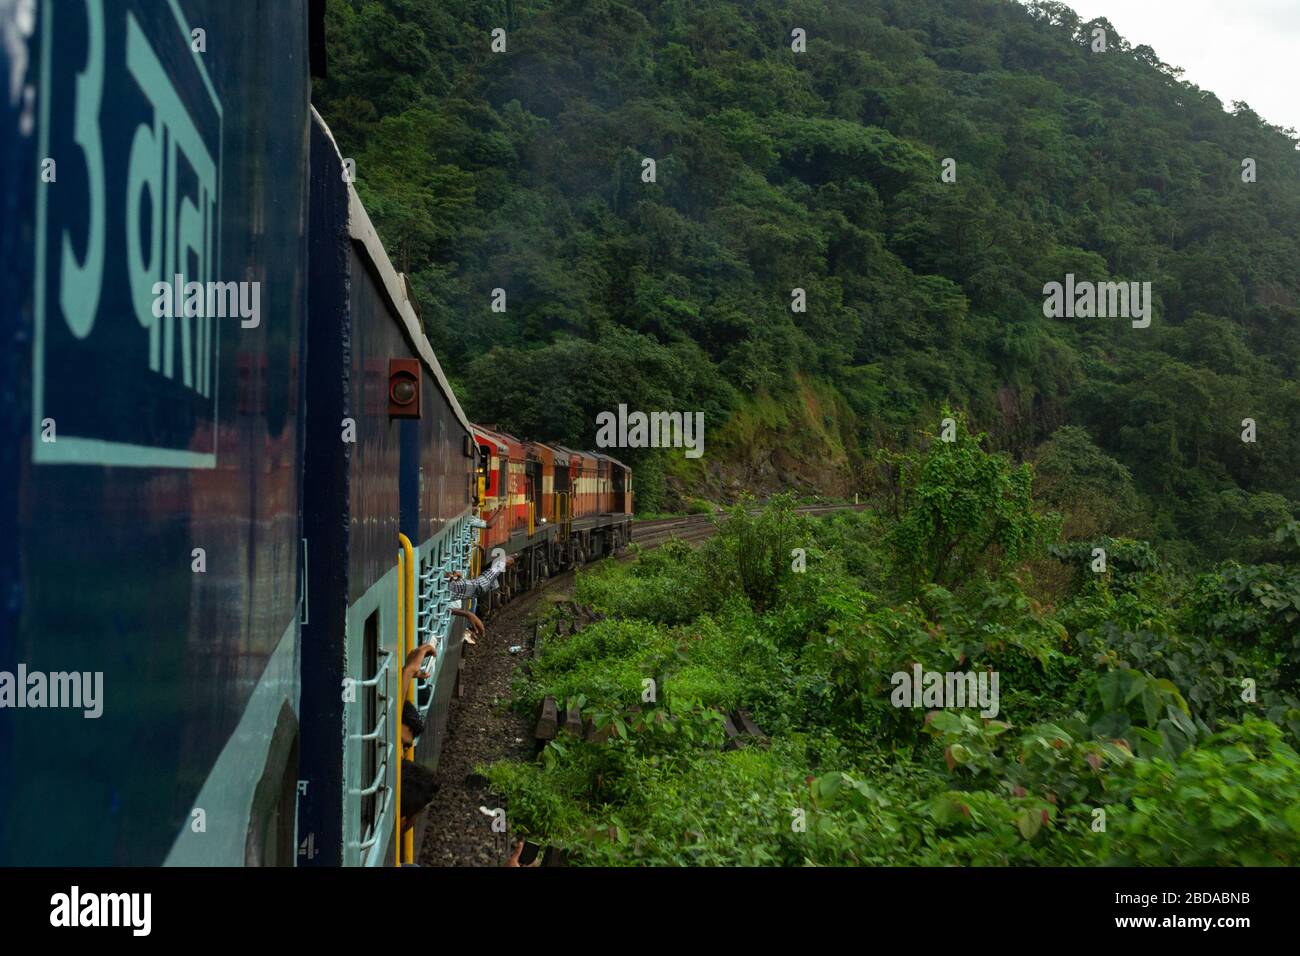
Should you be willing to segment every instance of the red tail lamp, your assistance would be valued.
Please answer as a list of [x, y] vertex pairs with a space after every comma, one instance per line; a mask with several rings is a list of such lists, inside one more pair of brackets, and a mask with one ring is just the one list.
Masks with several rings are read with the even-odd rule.
[[388, 413], [390, 417], [401, 418], [419, 418], [421, 406], [420, 397], [421, 370], [419, 360], [415, 359], [389, 359]]

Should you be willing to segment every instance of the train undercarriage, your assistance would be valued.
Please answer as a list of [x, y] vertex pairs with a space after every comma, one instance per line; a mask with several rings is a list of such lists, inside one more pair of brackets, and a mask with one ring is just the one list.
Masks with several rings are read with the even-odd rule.
[[[500, 580], [500, 585], [480, 606], [480, 614], [489, 613], [519, 594], [529, 591], [548, 578], [578, 568], [597, 559], [621, 553], [630, 541], [630, 515], [605, 515], [588, 521], [589, 527], [576, 527], [563, 535], [558, 528], [539, 531], [530, 537], [516, 536], [499, 550], [516, 559]], [[486, 565], [497, 549], [493, 548], [486, 556], [479, 555], [480, 566]]]

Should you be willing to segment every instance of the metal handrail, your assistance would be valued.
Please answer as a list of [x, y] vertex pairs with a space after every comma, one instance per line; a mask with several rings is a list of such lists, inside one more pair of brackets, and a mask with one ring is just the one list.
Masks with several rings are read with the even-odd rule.
[[369, 733], [356, 734], [348, 736], [350, 740], [365, 741], [374, 741], [379, 739], [382, 734], [386, 738], [386, 731], [389, 709], [387, 701], [385, 701], [383, 709], [376, 723], [375, 730]]
[[367, 680], [362, 680], [356, 681], [356, 686], [367, 688], [377, 686], [378, 682], [387, 678], [387, 669], [393, 657], [393, 652], [389, 651], [384, 651], [381, 660], [383, 662], [378, 664], [375, 677]]
[[350, 794], [361, 796], [369, 796], [379, 791], [382, 786], [386, 776], [387, 766], [387, 760], [380, 766], [371, 785], [363, 789], [355, 789], [350, 790]]
[[555, 492], [556, 504], [556, 519], [559, 526], [561, 536], [566, 537], [570, 534], [573, 508], [572, 492]]
[[[416, 587], [417, 566], [414, 549], [408, 537], [399, 533], [401, 552], [398, 564], [399, 572], [399, 601], [403, 606], [404, 612], [399, 619], [404, 625], [399, 636], [403, 662], [415, 647]], [[401, 797], [401, 778], [402, 760], [406, 755], [401, 739], [401, 724], [398, 720], [394, 744], [398, 754], [395, 770], [395, 865], [413, 862], [413, 834], [404, 833], [402, 826]], [[399, 685], [400, 704], [403, 709], [407, 701], [407, 690]]]
[[383, 803], [376, 815], [376, 824], [372, 824], [369, 831], [371, 835], [367, 838], [354, 844], [356, 848], [364, 853], [374, 847], [383, 831], [377, 824], [386, 815], [391, 798], [392, 792], [390, 788], [382, 787]]

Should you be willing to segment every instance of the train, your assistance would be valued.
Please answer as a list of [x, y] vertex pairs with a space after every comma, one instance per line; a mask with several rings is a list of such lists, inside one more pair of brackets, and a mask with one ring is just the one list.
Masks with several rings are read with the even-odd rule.
[[412, 845], [439, 812], [436, 798], [410, 834], [400, 831], [400, 667], [415, 645], [434, 643], [438, 653], [410, 692], [427, 725], [410, 758], [436, 770], [462, 663], [462, 619], [451, 614], [449, 574], [476, 575], [496, 553], [515, 557], [485, 609], [629, 542], [633, 471], [610, 456], [517, 437], [467, 419], [428, 340], [407, 280], [393, 265], [357, 193], [352, 169], [311, 101], [312, 76], [324, 75], [324, 5], [313, 0], [231, 4], [223, 0], [43, 0], [0, 4], [0, 75], [7, 79], [0, 130], [5, 176], [0, 193], [0, 567], [0, 865], [384, 866], [412, 861]]
[[632, 508], [632, 471], [627, 465], [603, 453], [576, 451], [561, 445], [522, 440], [492, 427], [475, 426], [474, 435], [480, 462], [480, 497], [484, 512], [496, 516], [482, 532], [481, 539], [487, 549], [516, 557], [513, 579], [505, 590], [493, 593], [491, 605], [508, 598], [515, 586], [528, 588], [558, 570], [570, 568], [622, 550], [629, 543]]

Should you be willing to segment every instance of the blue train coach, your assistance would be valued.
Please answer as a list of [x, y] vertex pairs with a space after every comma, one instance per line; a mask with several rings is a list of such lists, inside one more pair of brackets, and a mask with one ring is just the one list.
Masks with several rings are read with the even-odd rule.
[[0, 218], [0, 808], [0, 864], [378, 865], [398, 859], [399, 670], [413, 643], [437, 641], [436, 666], [414, 686], [414, 703], [431, 719], [415, 759], [435, 765], [459, 651], [442, 572], [468, 566], [475, 450], [467, 423], [425, 338], [414, 307], [360, 204], [324, 122], [310, 110], [310, 69], [319, 65], [321, 5], [303, 0], [0, 0]]

